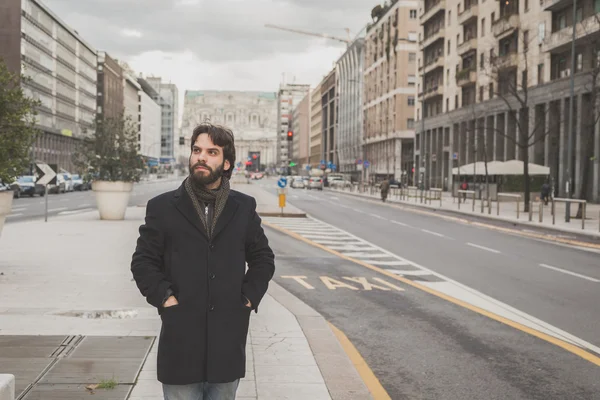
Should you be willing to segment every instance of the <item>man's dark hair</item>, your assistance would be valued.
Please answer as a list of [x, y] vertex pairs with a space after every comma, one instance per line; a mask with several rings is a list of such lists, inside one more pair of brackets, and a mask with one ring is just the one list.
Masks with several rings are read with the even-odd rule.
[[193, 147], [199, 135], [204, 134], [208, 134], [211, 141], [215, 144], [223, 148], [224, 161], [227, 160], [230, 164], [229, 170], [224, 170], [222, 175], [230, 179], [235, 163], [235, 158], [236, 158], [233, 132], [229, 129], [225, 127], [208, 123], [202, 123], [194, 129], [191, 140], [191, 151], [193, 151]]

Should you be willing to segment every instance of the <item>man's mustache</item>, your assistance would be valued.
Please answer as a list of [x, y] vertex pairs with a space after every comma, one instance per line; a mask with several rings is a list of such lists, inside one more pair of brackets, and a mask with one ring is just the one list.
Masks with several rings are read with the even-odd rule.
[[212, 172], [212, 169], [205, 163], [197, 162], [199, 163], [194, 164], [192, 168], [193, 169], [195, 170], [198, 167], [203, 167], [207, 169], [211, 172]]

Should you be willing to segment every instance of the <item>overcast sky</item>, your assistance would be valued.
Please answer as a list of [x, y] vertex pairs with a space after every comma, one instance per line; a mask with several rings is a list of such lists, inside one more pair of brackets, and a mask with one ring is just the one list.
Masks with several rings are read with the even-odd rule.
[[80, 34], [82, 38], [97, 49], [106, 51], [112, 56], [126, 61], [137, 72], [149, 75], [159, 76], [178, 85], [181, 97], [185, 90], [247, 90], [276, 91], [284, 73], [288, 82], [307, 83], [315, 86], [331, 69], [333, 64], [343, 53], [345, 44], [334, 41], [265, 28], [263, 24], [268, 23], [344, 37], [348, 37], [345, 28], [349, 28], [353, 37], [370, 21], [370, 9], [379, 2], [375, 0], [41, 0], [57, 15]]

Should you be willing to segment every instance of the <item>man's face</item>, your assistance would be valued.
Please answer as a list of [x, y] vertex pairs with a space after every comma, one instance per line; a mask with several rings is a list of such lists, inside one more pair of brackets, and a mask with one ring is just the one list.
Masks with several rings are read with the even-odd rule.
[[194, 143], [189, 163], [190, 174], [195, 184], [208, 187], [210, 189], [220, 186], [220, 179], [224, 170], [229, 170], [230, 166], [230, 162], [224, 159], [223, 148], [213, 143], [208, 134], [200, 134]]

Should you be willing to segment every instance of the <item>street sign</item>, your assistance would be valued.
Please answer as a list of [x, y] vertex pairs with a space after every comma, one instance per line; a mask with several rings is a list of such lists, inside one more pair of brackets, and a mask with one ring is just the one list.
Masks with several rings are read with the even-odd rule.
[[331, 168], [334, 172], [336, 169], [336, 164], [332, 164], [331, 167]]
[[286, 194], [282, 193], [280, 194], [279, 195], [279, 207], [283, 209], [285, 207], [286, 201]]
[[311, 166], [310, 165], [306, 165], [305, 169], [308, 171], [312, 170], [311, 169]]
[[368, 168], [370, 166], [370, 162], [368, 161], [364, 161], [363, 165], [364, 165], [365, 168]]
[[363, 163], [362, 159], [358, 159], [356, 162], [356, 164], [361, 165]]
[[285, 188], [287, 185], [287, 179], [284, 177], [280, 177], [277, 183], [277, 185], [281, 188]]
[[36, 182], [36, 184], [44, 185], [51, 184], [56, 184], [56, 179], [57, 175], [55, 171], [47, 164], [43, 163], [36, 163], [37, 174], [39, 177]]
[[459, 153], [455, 152], [453, 154], [453, 160], [458, 160], [458, 154]]

